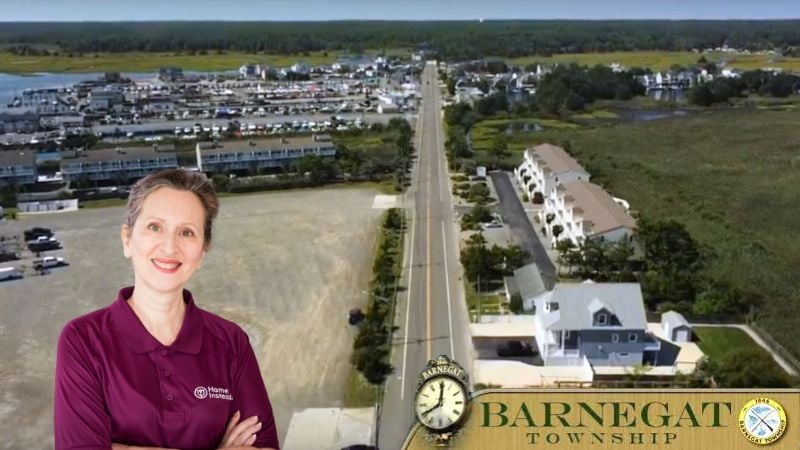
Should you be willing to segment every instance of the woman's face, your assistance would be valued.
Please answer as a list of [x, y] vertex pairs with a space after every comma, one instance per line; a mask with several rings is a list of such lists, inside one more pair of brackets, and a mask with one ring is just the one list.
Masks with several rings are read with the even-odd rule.
[[199, 198], [192, 192], [163, 187], [148, 195], [143, 202], [141, 211], [132, 228], [123, 224], [122, 237], [125, 256], [132, 259], [135, 275], [135, 286], [162, 293], [179, 292], [201, 264], [204, 254], [204, 230], [205, 210]]

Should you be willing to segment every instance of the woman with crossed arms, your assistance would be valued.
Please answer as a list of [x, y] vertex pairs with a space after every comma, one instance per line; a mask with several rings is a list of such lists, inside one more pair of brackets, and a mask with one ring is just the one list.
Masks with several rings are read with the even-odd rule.
[[212, 240], [212, 226], [219, 209], [219, 202], [208, 179], [202, 174], [177, 169], [154, 173], [138, 181], [130, 192], [126, 218], [121, 231], [124, 255], [132, 261], [135, 284], [120, 290], [115, 301], [109, 306], [73, 320], [64, 327], [58, 342], [55, 381], [55, 446], [57, 450], [80, 449], [156, 449], [279, 448], [273, 413], [254, 352], [244, 331], [237, 325], [196, 306], [192, 294], [183, 287], [200, 266]]

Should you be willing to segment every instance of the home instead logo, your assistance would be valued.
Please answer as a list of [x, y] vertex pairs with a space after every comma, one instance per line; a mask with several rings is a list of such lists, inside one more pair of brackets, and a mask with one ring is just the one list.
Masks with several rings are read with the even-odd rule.
[[[640, 389], [565, 389], [494, 389], [479, 391], [473, 395], [468, 419], [464, 421], [458, 439], [451, 448], [465, 450], [479, 449], [528, 450], [532, 448], [582, 450], [587, 449], [710, 450], [754, 450], [759, 445], [767, 445], [770, 450], [797, 450], [800, 442], [800, 389], [757, 390], [697, 389], [644, 390]], [[434, 448], [423, 426], [419, 424], [411, 430], [403, 448], [410, 450], [428, 450]]]
[[209, 386], [197, 386], [194, 391], [194, 396], [198, 399], [202, 400], [207, 398], [225, 400], [230, 401], [234, 400], [228, 389]]

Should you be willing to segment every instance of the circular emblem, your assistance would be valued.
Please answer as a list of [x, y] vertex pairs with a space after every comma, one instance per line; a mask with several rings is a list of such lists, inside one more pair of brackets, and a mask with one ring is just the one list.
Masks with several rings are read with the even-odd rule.
[[194, 394], [197, 399], [204, 399], [208, 396], [208, 392], [206, 388], [201, 386], [200, 387], [196, 387], [194, 391]]
[[768, 398], [755, 398], [747, 403], [740, 411], [738, 419], [740, 429], [746, 438], [751, 442], [758, 445], [768, 445], [780, 439], [786, 428], [787, 420], [784, 408], [775, 400]]

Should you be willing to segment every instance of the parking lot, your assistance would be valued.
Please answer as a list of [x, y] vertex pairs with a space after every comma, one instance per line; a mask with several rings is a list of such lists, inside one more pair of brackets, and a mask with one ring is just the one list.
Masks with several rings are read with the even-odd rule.
[[[215, 233], [214, 246], [189, 285], [199, 306], [239, 323], [247, 332], [257, 354], [276, 417], [280, 439], [284, 438], [293, 411], [305, 408], [340, 405], [349, 369], [353, 330], [346, 324], [347, 309], [367, 303], [361, 292], [368, 284], [374, 240], [382, 211], [371, 208], [377, 190], [337, 188], [224, 197]], [[129, 261], [123, 257], [118, 232], [124, 208], [113, 207], [23, 218], [18, 221], [0, 222], [0, 235], [11, 236], [33, 226], [52, 227], [64, 248], [46, 255], [63, 256], [71, 265], [53, 269], [46, 275], [25, 274], [25, 278], [0, 283], [0, 411], [0, 448], [52, 448], [52, 390], [56, 342], [62, 326], [70, 319], [114, 302], [118, 288], [131, 284], [134, 278]], [[17, 261], [1, 263], [3, 267], [24, 264]]]

